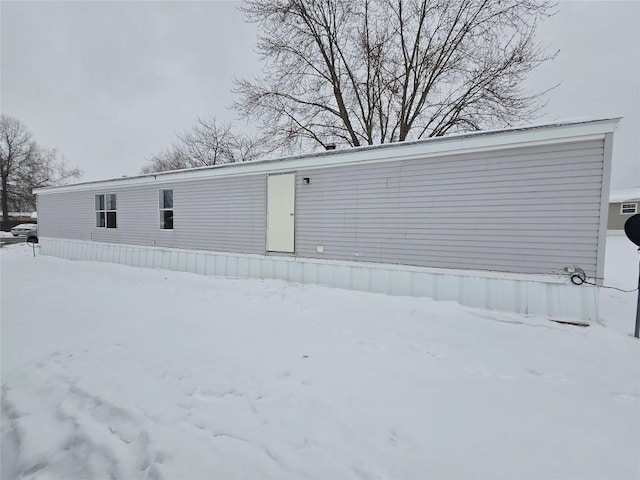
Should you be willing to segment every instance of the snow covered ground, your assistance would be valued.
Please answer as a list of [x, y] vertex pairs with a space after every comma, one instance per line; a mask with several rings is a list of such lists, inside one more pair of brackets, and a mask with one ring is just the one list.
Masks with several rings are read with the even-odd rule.
[[[466, 478], [639, 478], [640, 424], [640, 343], [632, 337], [635, 293], [603, 292], [603, 323], [584, 328], [556, 324], [547, 320], [462, 307], [454, 303], [362, 293], [275, 281], [217, 279], [190, 274], [33, 256], [25, 244], [1, 249], [2, 377], [2, 478], [106, 478]], [[635, 288], [638, 258], [633, 245], [621, 237], [609, 242], [607, 282], [625, 288]]]
[[[607, 249], [605, 261], [605, 285], [619, 288], [623, 290], [630, 290], [638, 287], [638, 271], [640, 260], [637, 247], [624, 236], [609, 236], [607, 240]], [[634, 329], [637, 304], [637, 293], [626, 293], [611, 289], [600, 289], [600, 321], [610, 327], [625, 333], [633, 333]]]

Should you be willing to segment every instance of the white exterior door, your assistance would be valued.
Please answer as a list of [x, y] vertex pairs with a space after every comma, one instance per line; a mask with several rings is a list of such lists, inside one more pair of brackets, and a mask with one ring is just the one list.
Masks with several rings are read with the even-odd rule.
[[294, 253], [294, 235], [295, 183], [295, 174], [280, 174], [278, 175], [269, 175], [267, 187], [267, 251], [277, 252]]

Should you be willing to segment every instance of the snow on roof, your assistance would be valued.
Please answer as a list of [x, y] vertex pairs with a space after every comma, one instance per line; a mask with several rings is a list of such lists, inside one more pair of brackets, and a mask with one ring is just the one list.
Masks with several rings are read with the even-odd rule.
[[612, 203], [619, 203], [629, 201], [640, 201], [640, 187], [635, 187], [633, 188], [622, 189], [616, 190], [612, 190], [609, 197], [609, 201]]

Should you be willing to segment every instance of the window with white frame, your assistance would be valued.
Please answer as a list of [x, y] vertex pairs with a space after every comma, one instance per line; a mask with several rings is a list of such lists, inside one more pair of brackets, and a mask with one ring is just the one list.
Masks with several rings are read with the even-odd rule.
[[100, 194], [95, 196], [96, 227], [101, 228], [117, 228], [116, 199], [116, 194]]
[[169, 230], [173, 230], [173, 190], [159, 190], [159, 202], [160, 224], [160, 229]]
[[636, 214], [637, 212], [637, 203], [623, 203], [621, 204], [620, 213], [623, 214]]

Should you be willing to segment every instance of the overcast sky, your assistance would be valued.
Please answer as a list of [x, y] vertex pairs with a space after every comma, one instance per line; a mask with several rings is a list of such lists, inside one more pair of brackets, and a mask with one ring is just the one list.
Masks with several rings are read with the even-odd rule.
[[[233, 120], [231, 89], [233, 77], [251, 77], [260, 70], [255, 52], [256, 26], [244, 22], [237, 3], [209, 1], [141, 2], [112, 1], [36, 2], [0, 1], [1, 47], [0, 107], [3, 113], [16, 117], [26, 124], [40, 144], [58, 149], [70, 164], [84, 170], [83, 181], [137, 174], [151, 155], [169, 146], [177, 133], [188, 129], [198, 116], [213, 115], [221, 119]], [[544, 121], [585, 117], [625, 117], [614, 139], [613, 189], [640, 186], [640, 2], [564, 2], [559, 3], [558, 14], [540, 26], [540, 38], [554, 50], [561, 49], [557, 59], [541, 68], [527, 82], [536, 91], [561, 83], [550, 95]]]

